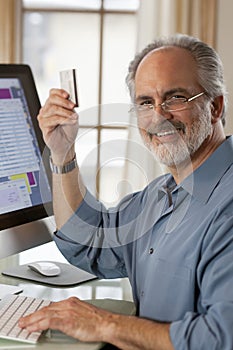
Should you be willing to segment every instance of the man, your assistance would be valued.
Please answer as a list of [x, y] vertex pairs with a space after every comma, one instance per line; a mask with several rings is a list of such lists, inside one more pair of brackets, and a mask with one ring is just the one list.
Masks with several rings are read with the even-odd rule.
[[38, 117], [45, 141], [50, 149], [54, 172], [64, 170], [64, 174], [53, 174], [54, 208], [58, 231], [54, 238], [59, 248], [71, 263], [98, 275], [102, 278], [129, 277], [139, 317], [118, 315], [98, 309], [74, 298], [54, 304], [22, 320], [20, 325], [32, 330], [55, 328], [83, 341], [105, 341], [123, 349], [188, 349], [192, 350], [233, 349], [233, 195], [231, 190], [233, 177], [233, 139], [224, 135], [226, 104], [226, 93], [223, 79], [221, 62], [215, 51], [197, 39], [187, 36], [179, 35], [171, 38], [156, 41], [135, 57], [129, 68], [127, 79], [142, 138], [157, 160], [166, 165], [170, 173], [156, 179], [143, 190], [126, 197], [113, 209], [107, 210], [84, 188], [75, 160], [74, 142], [77, 130], [77, 115], [73, 112], [74, 104], [68, 100], [68, 94], [61, 90], [52, 90], [50, 96]]

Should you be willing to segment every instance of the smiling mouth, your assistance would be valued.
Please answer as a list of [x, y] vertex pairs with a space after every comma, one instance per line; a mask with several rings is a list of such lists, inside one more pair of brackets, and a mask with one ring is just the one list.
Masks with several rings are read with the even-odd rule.
[[184, 134], [185, 132], [185, 125], [181, 122], [169, 122], [165, 121], [167, 122], [162, 123], [158, 126], [150, 129], [148, 130], [148, 134], [151, 140], [153, 136], [155, 136], [159, 138], [166, 137], [174, 135], [178, 135], [180, 132]]
[[162, 137], [172, 135], [177, 134], [177, 131], [179, 130], [170, 130], [172, 131], [157, 132], [153, 135], [156, 135], [158, 137]]
[[174, 135], [178, 135], [178, 134], [180, 131], [184, 133], [184, 132], [183, 128], [179, 128], [175, 129], [165, 131], [149, 132], [148, 133], [148, 134], [152, 140], [153, 135], [154, 136], [159, 137], [157, 138], [164, 137]]

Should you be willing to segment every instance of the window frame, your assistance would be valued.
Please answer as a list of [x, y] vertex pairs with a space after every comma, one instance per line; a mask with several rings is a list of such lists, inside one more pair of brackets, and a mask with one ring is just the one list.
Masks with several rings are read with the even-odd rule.
[[137, 10], [113, 10], [105, 9], [104, 4], [105, 0], [101, 0], [101, 5], [99, 9], [83, 9], [60, 7], [56, 9], [47, 7], [46, 8], [38, 7], [26, 7], [22, 3], [22, 17], [26, 13], [38, 12], [45, 13], [73, 13], [98, 14], [100, 17], [99, 42], [99, 67], [98, 74], [99, 72], [98, 83], [98, 102], [97, 125], [92, 125], [91, 123], [87, 125], [82, 124], [78, 127], [81, 129], [97, 129], [97, 159], [96, 170], [97, 168], [96, 177], [96, 192], [95, 194], [98, 200], [101, 189], [100, 188], [100, 177], [101, 159], [100, 152], [102, 130], [128, 130], [128, 125], [106, 125], [102, 123], [101, 112], [102, 99], [103, 83], [103, 67], [104, 31], [104, 20], [105, 16], [109, 14], [120, 15], [128, 15], [137, 16], [139, 9], [139, 5]]

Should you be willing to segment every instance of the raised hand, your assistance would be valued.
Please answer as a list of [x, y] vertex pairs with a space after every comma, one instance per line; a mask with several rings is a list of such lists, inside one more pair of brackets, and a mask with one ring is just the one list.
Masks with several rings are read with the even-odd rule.
[[61, 164], [66, 161], [65, 160], [67, 157], [70, 161], [68, 154], [69, 152], [74, 153], [72, 151], [79, 127], [78, 122], [78, 116], [74, 110], [75, 104], [68, 99], [69, 96], [67, 92], [61, 89], [51, 89], [49, 97], [44, 105], [41, 109], [39, 113], [38, 118], [39, 125], [42, 131], [44, 140], [46, 144], [49, 148], [51, 152], [54, 163]]

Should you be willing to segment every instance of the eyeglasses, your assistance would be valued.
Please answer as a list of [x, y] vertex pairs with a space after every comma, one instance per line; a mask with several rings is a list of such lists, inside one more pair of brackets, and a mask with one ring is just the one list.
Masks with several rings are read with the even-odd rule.
[[187, 104], [192, 101], [202, 96], [206, 92], [202, 92], [188, 98], [181, 96], [174, 96], [166, 100], [160, 104], [154, 105], [151, 103], [140, 105], [136, 104], [131, 108], [129, 112], [136, 112], [139, 117], [151, 117], [156, 107], [161, 107], [164, 112], [173, 112], [185, 110], [187, 108]]

